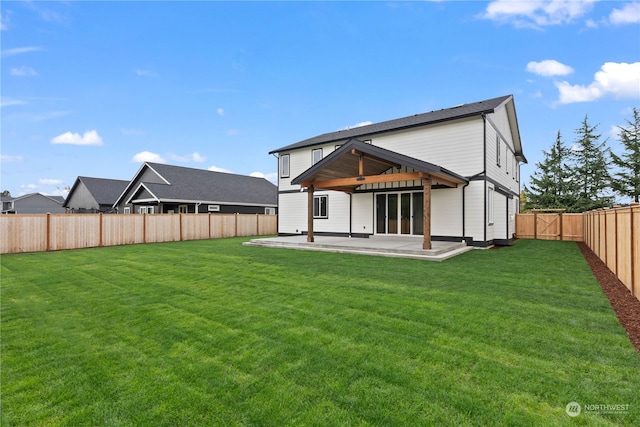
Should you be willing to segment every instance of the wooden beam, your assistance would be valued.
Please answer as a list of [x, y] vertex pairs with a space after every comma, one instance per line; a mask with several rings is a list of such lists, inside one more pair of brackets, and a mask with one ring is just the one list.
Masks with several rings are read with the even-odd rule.
[[313, 228], [314, 224], [313, 217], [314, 193], [314, 186], [312, 185], [308, 187], [308, 225], [307, 242], [314, 242], [314, 232]]
[[364, 174], [364, 156], [360, 154], [359, 159], [358, 176], [363, 176]]
[[356, 155], [370, 159], [383, 164], [386, 164], [392, 167], [400, 168], [401, 166], [400, 164], [371, 155], [355, 149], [351, 149], [351, 154]]
[[427, 250], [431, 249], [431, 202], [431, 177], [427, 175], [427, 176], [423, 178], [423, 245], [423, 249]]
[[405, 173], [401, 173], [378, 175], [351, 177], [314, 181], [303, 183], [303, 186], [308, 186], [312, 185], [316, 188], [338, 187], [351, 186], [357, 186], [365, 184], [391, 182], [418, 180], [421, 178], [420, 172], [409, 172]]

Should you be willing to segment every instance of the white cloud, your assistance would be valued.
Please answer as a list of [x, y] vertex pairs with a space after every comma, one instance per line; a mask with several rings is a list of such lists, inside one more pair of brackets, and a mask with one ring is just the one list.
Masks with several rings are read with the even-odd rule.
[[230, 129], [226, 131], [226, 135], [231, 136], [236, 136], [240, 134], [240, 131], [236, 129]]
[[5, 15], [0, 14], [0, 31], [4, 31], [9, 29], [8, 28], [7, 24], [9, 21], [6, 12]]
[[201, 155], [197, 152], [195, 152], [182, 156], [181, 156], [170, 153], [168, 155], [171, 159], [176, 161], [183, 162], [191, 162], [202, 163], [206, 161], [206, 157]]
[[39, 183], [45, 185], [59, 185], [63, 183], [63, 181], [59, 179], [54, 179], [42, 178], [38, 180]]
[[487, 19], [503, 23], [510, 23], [516, 27], [527, 28], [540, 28], [545, 26], [569, 23], [584, 15], [591, 10], [595, 0], [585, 0], [581, 1], [565, 0], [547, 0], [527, 1], [497, 0], [490, 3], [486, 8], [484, 13], [480, 15], [480, 18]]
[[221, 172], [226, 173], [233, 173], [233, 172], [227, 169], [213, 165], [208, 168], [209, 171]]
[[5, 163], [14, 163], [21, 162], [25, 159], [21, 156], [11, 155], [1, 154], [0, 157], [0, 162]]
[[26, 102], [22, 100], [14, 99], [13, 98], [1, 97], [0, 100], [0, 107], [4, 107], [16, 105], [22, 105], [26, 104]]
[[143, 151], [138, 153], [133, 156], [131, 161], [137, 163], [149, 162], [158, 163], [166, 163], [166, 161], [161, 155], [148, 151]]
[[4, 50], [1, 53], [2, 56], [12, 56], [30, 52], [43, 50], [41, 49], [43, 48], [36, 46], [30, 46], [26, 47], [16, 48]]
[[92, 146], [103, 146], [103, 140], [98, 134], [96, 130], [90, 130], [81, 135], [77, 133], [67, 132], [57, 136], [52, 139], [51, 142], [53, 144], [67, 144], [71, 145]]
[[219, 116], [224, 116], [225, 112], [226, 111], [222, 108], [217, 108], [217, 110], [216, 111]]
[[12, 76], [22, 77], [29, 76], [37, 76], [38, 74], [33, 68], [25, 66], [20, 66], [22, 67], [17, 67], [11, 68], [10, 72]]
[[626, 3], [622, 9], [613, 9], [609, 17], [609, 21], [613, 24], [618, 25], [640, 23], [640, 2], [633, 2], [629, 3]]
[[572, 85], [566, 81], [554, 82], [559, 91], [559, 102], [562, 104], [581, 102], [590, 102], [608, 96], [618, 99], [640, 99], [640, 62], [630, 64], [626, 63], [620, 63], [606, 62], [594, 76], [594, 80], [589, 86], [577, 85]]
[[39, 188], [34, 184], [23, 184], [19, 186], [21, 187], [19, 188], [24, 189], [31, 190]]
[[271, 182], [275, 184], [277, 184], [277, 172], [267, 173], [267, 174], [257, 171], [256, 172], [252, 172], [249, 176], [253, 177], [264, 178]]
[[566, 75], [570, 74], [574, 72], [573, 68], [567, 65], [561, 63], [555, 60], [544, 60], [540, 62], [533, 61], [528, 63], [526, 67], [526, 71], [543, 76], [551, 76]]

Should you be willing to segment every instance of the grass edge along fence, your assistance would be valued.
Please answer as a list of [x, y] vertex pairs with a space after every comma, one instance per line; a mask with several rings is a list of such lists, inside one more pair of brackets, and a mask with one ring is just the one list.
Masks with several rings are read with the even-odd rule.
[[265, 235], [277, 234], [277, 215], [253, 214], [186, 214], [156, 215], [134, 214], [128, 215], [106, 214], [84, 214], [80, 215], [58, 214], [19, 214], [0, 216], [0, 254], [11, 253], [35, 252], [147, 243]]
[[634, 296], [640, 300], [640, 204], [632, 203], [631, 206], [599, 209], [577, 214], [567, 214], [560, 210], [556, 212], [542, 211], [516, 215], [516, 237], [525, 239], [564, 240], [584, 242], [605, 264], [628, 289]]

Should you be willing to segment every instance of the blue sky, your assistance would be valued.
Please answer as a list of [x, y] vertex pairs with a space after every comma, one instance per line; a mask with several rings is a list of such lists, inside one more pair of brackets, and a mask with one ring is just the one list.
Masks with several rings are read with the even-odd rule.
[[268, 151], [323, 133], [370, 122], [378, 122], [509, 94], [514, 94], [524, 152], [530, 164], [521, 167], [524, 184], [560, 130], [569, 146], [586, 114], [615, 151], [618, 147], [615, 129], [632, 118], [632, 107], [640, 107], [640, 2], [582, 1], [488, 2], [418, 1], [412, 2], [77, 2], [1, 1], [1, 188], [15, 196], [32, 192], [61, 196], [79, 175], [130, 180], [144, 160], [276, 179], [277, 161]]

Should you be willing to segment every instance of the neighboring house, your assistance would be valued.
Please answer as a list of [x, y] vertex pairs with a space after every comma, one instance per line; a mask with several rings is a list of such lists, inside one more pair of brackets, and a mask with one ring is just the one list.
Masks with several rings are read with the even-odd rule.
[[261, 178], [146, 162], [144, 163], [114, 203], [118, 213], [244, 213], [273, 214], [277, 213], [277, 187], [266, 179]]
[[66, 211], [62, 206], [65, 200], [62, 196], [49, 196], [38, 193], [32, 193], [16, 197], [2, 197], [2, 213], [20, 214], [41, 213], [63, 213]]
[[315, 234], [361, 237], [376, 235], [423, 235], [423, 248], [429, 249], [432, 241], [464, 241], [469, 245], [481, 247], [510, 244], [515, 234], [515, 214], [519, 209], [520, 177], [520, 162], [527, 162], [522, 149], [513, 95], [496, 98], [355, 128], [323, 134], [271, 151], [279, 156], [278, 204], [279, 208], [278, 231], [280, 235], [307, 234], [310, 242]]
[[122, 193], [129, 183], [129, 181], [78, 176], [67, 197], [63, 206], [66, 208], [68, 213], [115, 213], [113, 206], [118, 198]]

